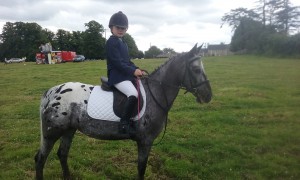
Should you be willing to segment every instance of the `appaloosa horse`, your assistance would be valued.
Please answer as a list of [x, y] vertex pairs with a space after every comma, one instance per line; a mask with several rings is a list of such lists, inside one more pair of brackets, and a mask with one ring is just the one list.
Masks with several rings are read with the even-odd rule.
[[74, 134], [78, 130], [88, 136], [99, 139], [108, 140], [115, 140], [130, 139], [137, 142], [138, 152], [138, 178], [143, 180], [148, 160], [148, 156], [154, 141], [164, 128], [168, 113], [180, 89], [184, 89], [194, 95], [199, 103], [205, 102], [206, 103], [210, 102], [212, 95], [210, 84], [206, 76], [202, 62], [199, 55], [201, 47], [196, 44], [189, 52], [180, 54], [171, 58], [153, 72], [147, 77], [140, 79], [144, 87], [146, 96], [146, 106], [144, 114], [140, 117], [137, 129], [135, 134], [119, 134], [118, 127], [119, 122], [99, 120], [90, 117], [87, 112], [87, 109], [90, 93], [95, 86], [81, 83], [74, 83], [70, 82], [50, 88], [42, 97], [40, 108], [41, 136], [41, 146], [35, 157], [36, 179], [43, 179], [43, 169], [48, 156], [56, 141], [60, 138], [60, 145], [57, 153], [62, 167], [64, 179], [70, 179], [70, 174], [67, 162], [68, 155]]

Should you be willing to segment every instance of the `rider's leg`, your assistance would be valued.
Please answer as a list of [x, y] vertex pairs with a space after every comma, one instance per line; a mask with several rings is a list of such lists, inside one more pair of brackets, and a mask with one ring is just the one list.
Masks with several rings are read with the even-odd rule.
[[129, 128], [129, 126], [130, 118], [134, 110], [134, 108], [137, 102], [138, 93], [131, 81], [124, 81], [114, 85], [116, 88], [127, 96], [127, 100], [125, 104], [125, 108], [124, 108], [120, 122], [120, 124], [119, 129], [120, 133], [127, 133]]

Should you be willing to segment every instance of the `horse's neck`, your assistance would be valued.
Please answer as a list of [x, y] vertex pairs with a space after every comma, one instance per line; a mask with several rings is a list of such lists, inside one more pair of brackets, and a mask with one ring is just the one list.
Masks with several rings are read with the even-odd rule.
[[149, 89], [150, 87], [151, 94], [153, 94], [153, 98], [154, 98], [165, 106], [170, 108], [178, 94], [179, 90], [181, 77], [183, 74], [184, 70], [182, 66], [182, 62], [178, 63], [175, 61], [173, 62], [169, 62], [161, 67], [152, 74], [151, 75], [149, 80], [150, 82]]
[[174, 59], [176, 60], [168, 60], [171, 62], [168, 62], [163, 66], [159, 69], [158, 68], [157, 72], [152, 75], [154, 79], [160, 80], [163, 83], [173, 86], [180, 86], [183, 74], [184, 74], [184, 67], [185, 69], [184, 63], [185, 62], [181, 61]]

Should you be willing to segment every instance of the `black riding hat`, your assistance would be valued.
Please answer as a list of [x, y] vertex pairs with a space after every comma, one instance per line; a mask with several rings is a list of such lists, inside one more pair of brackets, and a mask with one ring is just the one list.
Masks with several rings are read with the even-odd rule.
[[128, 28], [128, 20], [126, 15], [121, 12], [123, 11], [119, 11], [119, 12], [112, 15], [109, 22], [109, 28], [111, 28], [113, 26], [117, 26], [121, 27]]

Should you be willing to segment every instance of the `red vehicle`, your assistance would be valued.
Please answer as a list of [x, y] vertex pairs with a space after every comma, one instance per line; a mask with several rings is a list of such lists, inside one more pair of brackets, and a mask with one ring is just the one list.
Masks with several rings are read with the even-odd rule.
[[[51, 51], [51, 53], [45, 53], [47, 54], [42, 53], [36, 53], [36, 63], [39, 64], [53, 64], [65, 62], [73, 62], [74, 57], [76, 56], [76, 52], [70, 51]], [[46, 56], [47, 55], [47, 58], [45, 58]]]
[[76, 52], [70, 51], [61, 51], [61, 57], [63, 62], [73, 62], [74, 57], [76, 56]]

